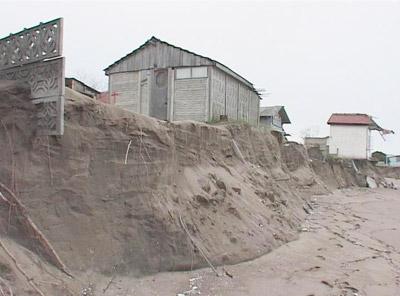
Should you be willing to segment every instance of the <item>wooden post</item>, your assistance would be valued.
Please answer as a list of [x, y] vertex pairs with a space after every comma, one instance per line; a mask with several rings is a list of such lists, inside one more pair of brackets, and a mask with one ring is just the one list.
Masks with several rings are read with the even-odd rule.
[[112, 102], [115, 106], [116, 102], [116, 97], [119, 96], [119, 93], [118, 93], [114, 91], [113, 93], [112, 91], [111, 97], [113, 98], [112, 101], [114, 102]]

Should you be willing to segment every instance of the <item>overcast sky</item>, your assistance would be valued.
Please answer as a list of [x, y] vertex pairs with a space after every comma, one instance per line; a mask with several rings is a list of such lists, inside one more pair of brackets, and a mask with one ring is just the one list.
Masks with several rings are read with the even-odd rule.
[[0, 37], [57, 17], [64, 17], [64, 54], [66, 58], [66, 75], [79, 78], [104, 90], [107, 86], [107, 79], [102, 70], [143, 43], [153, 35], [165, 41], [217, 60], [231, 68], [255, 84], [256, 88], [266, 89], [269, 95], [265, 96], [260, 105], [284, 105], [292, 122], [286, 129], [298, 140], [307, 133], [316, 136], [326, 136], [329, 132], [326, 122], [332, 112], [356, 112], [371, 114], [381, 126], [397, 131], [396, 135], [387, 136], [385, 141], [374, 131], [373, 148], [394, 154], [400, 154], [400, 2], [388, 1], [363, 2], [303, 1], [290, 2], [286, 1], [262, 2], [241, 1], [229, 2], [225, 1], [139, 2], [105, 2], [95, 1], [80, 3], [72, 1], [31, 2], [1, 2]]

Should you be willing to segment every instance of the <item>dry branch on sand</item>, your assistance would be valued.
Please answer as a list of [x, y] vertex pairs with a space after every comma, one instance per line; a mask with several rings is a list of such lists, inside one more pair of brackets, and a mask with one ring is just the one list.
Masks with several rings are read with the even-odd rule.
[[[16, 259], [7, 248], [4, 243], [0, 240], [0, 246], [13, 262], [14, 262], [15, 266], [18, 270], [25, 278], [31, 287], [41, 296], [45, 296], [45, 294], [41, 291], [39, 287], [37, 287], [32, 278], [28, 276], [28, 275], [24, 270], [18, 263]], [[8, 296], [7, 293], [6, 296]], [[11, 296], [13, 295], [11, 294], [10, 294]]]
[[72, 277], [72, 275], [68, 272], [66, 267], [54, 249], [44, 235], [30, 218], [24, 205], [20, 201], [14, 193], [6, 186], [0, 182], [0, 188], [6, 192], [8, 196], [8, 198], [4, 196], [5, 195], [0, 192], [1, 200], [9, 204], [10, 207], [14, 207], [20, 216], [22, 224], [27, 228], [27, 230], [33, 233], [34, 237], [39, 243], [43, 249], [43, 250], [46, 255], [54, 265], [69, 276]]
[[14, 296], [13, 291], [9, 285], [7, 284], [5, 280], [0, 277], [0, 296]]

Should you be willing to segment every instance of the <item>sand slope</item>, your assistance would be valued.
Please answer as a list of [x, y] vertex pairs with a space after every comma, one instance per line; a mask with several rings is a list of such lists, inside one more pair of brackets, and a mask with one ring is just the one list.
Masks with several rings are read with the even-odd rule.
[[[11, 189], [25, 206], [29, 216], [51, 245], [58, 256], [76, 278], [72, 279], [51, 265], [57, 265], [35, 233], [26, 228], [20, 212], [0, 200], [0, 231], [2, 240], [19, 260], [16, 265], [4, 249], [0, 251], [0, 261], [5, 266], [0, 277], [21, 291], [35, 290], [18, 267], [22, 265], [39, 288], [51, 295], [73, 295], [90, 286], [98, 293], [103, 280], [118, 277], [132, 278], [158, 272], [187, 270], [212, 265], [232, 264], [256, 258], [298, 237], [303, 221], [312, 208], [309, 201], [312, 194], [323, 194], [334, 188], [365, 184], [365, 175], [358, 173], [347, 163], [313, 165], [302, 145], [291, 143], [281, 146], [270, 133], [241, 124], [211, 125], [192, 122], [168, 123], [99, 103], [67, 88], [65, 111], [65, 134], [61, 137], [40, 137], [36, 136], [35, 110], [29, 102], [29, 91], [25, 86], [7, 82], [0, 82], [0, 113], [2, 124], [0, 131], [0, 181]], [[316, 166], [325, 172], [316, 174]], [[53, 280], [46, 278], [47, 273]]]

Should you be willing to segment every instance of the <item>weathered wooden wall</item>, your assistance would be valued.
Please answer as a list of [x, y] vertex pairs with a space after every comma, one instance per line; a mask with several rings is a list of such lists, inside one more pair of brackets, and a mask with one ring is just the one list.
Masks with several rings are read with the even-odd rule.
[[[199, 78], [175, 79], [175, 70], [169, 68], [168, 75], [168, 120], [193, 120], [206, 122], [219, 120], [221, 115], [227, 115], [229, 120], [237, 120], [247, 122], [253, 125], [258, 125], [259, 109], [259, 96], [247, 86], [213, 66], [208, 69], [208, 78]], [[115, 104], [132, 112], [136, 112], [146, 115], [151, 115], [150, 108], [152, 97], [149, 86], [152, 85], [153, 74], [153, 70], [144, 70], [140, 71], [116, 73], [110, 75], [110, 94], [116, 94]]]
[[220, 119], [220, 115], [225, 115], [225, 80], [226, 74], [213, 67], [211, 67], [211, 95], [210, 99], [211, 109], [211, 116], [210, 121], [217, 121]]
[[238, 108], [239, 88], [241, 84], [230, 76], [229, 75], [225, 75], [226, 79], [226, 114], [230, 120], [237, 120], [238, 118]]
[[250, 90], [249, 99], [249, 117], [248, 122], [252, 125], [258, 125], [259, 123], [259, 116], [260, 100], [259, 96], [253, 91]]
[[[244, 121], [257, 126], [259, 119], [259, 97], [254, 90], [252, 84], [225, 66], [211, 59], [197, 55], [186, 50], [178, 48], [157, 39], [150, 39], [145, 45], [106, 69], [106, 74], [110, 76], [110, 93], [118, 92], [117, 105], [129, 110], [162, 119], [179, 120], [214, 121], [219, 120], [221, 115], [227, 115], [229, 120]], [[168, 89], [163, 93], [154, 80], [153, 73], [158, 69], [168, 69]], [[163, 94], [167, 94], [167, 115], [160, 116], [154, 111], [164, 111], [162, 102], [156, 101], [156, 97], [162, 95], [162, 99], [166, 99]], [[138, 73], [138, 77], [131, 73]], [[205, 73], [203, 69], [207, 70], [207, 76]]]
[[126, 72], [124, 73], [116, 73], [110, 76], [110, 95], [112, 98], [115, 94], [115, 105], [119, 106], [132, 112], [140, 112], [139, 107], [139, 72]]
[[215, 67], [211, 67], [211, 116], [210, 120], [219, 120], [220, 115], [227, 115], [229, 120], [235, 120], [244, 121], [254, 125], [258, 125], [259, 107], [259, 98], [257, 94], [247, 86]]
[[149, 115], [150, 113], [150, 92], [151, 78], [152, 71], [150, 70], [144, 70], [139, 72], [139, 91], [138, 93], [140, 97], [140, 104], [138, 112], [145, 115]]

